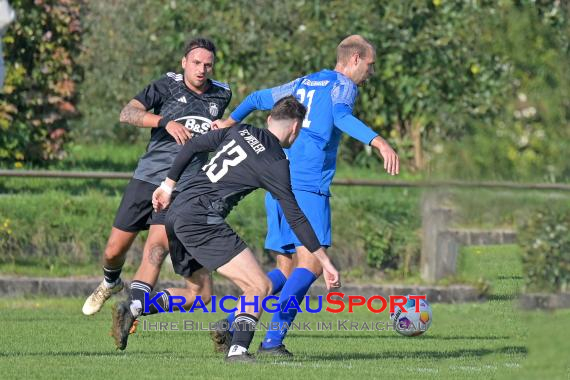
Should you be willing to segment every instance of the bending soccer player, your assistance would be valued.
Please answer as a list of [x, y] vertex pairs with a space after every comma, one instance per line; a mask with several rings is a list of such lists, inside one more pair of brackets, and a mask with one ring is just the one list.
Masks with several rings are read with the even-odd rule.
[[[186, 144], [177, 157], [165, 180], [153, 195], [153, 204], [158, 212], [170, 204], [171, 194], [182, 172], [195, 155], [201, 152], [214, 151], [211, 160], [193, 180], [189, 188], [181, 192], [173, 202], [167, 215], [166, 226], [170, 244], [170, 252], [175, 272], [186, 278], [190, 276], [199, 268], [216, 271], [236, 284], [242, 291], [246, 301], [244, 310], [238, 301], [238, 312], [234, 322], [238, 327], [233, 335], [226, 358], [229, 361], [249, 361], [254, 360], [248, 351], [261, 310], [262, 299], [271, 293], [271, 283], [256, 260], [252, 252], [224, 220], [238, 201], [257, 188], [265, 188], [279, 202], [290, 225], [310, 254], [314, 256], [324, 270], [327, 288], [340, 287], [339, 274], [320, 245], [314, 231], [298, 205], [291, 189], [289, 163], [282, 148], [289, 148], [298, 135], [305, 112], [305, 107], [290, 95], [275, 104], [267, 121], [268, 129], [261, 129], [248, 125], [241, 125], [234, 128], [217, 130], [195, 138]], [[140, 315], [140, 304], [133, 301], [125, 301], [117, 304], [113, 316], [113, 334], [120, 349], [126, 348], [131, 323]]]
[[[369, 145], [383, 158], [385, 170], [392, 175], [399, 173], [399, 157], [386, 141], [352, 114], [354, 103], [358, 93], [357, 86], [362, 84], [373, 74], [376, 55], [374, 47], [360, 35], [353, 35], [343, 40], [337, 47], [337, 62], [334, 70], [323, 70], [297, 79], [291, 82], [274, 88], [261, 90], [251, 94], [235, 109], [227, 120], [214, 122], [213, 128], [227, 128], [242, 120], [252, 111], [270, 109], [277, 100], [292, 94], [308, 108], [299, 137], [287, 152], [290, 163], [292, 189], [301, 208], [315, 230], [321, 246], [328, 247], [333, 243], [331, 238], [330, 185], [336, 170], [336, 159], [339, 143], [343, 132], [365, 144]], [[272, 281], [272, 295], [281, 292], [279, 301], [282, 311], [291, 297], [295, 297], [300, 304], [311, 285], [322, 273], [321, 265], [297, 236], [283, 216], [282, 207], [271, 194], [266, 194], [266, 205], [268, 229], [265, 247], [276, 254], [277, 268], [267, 274]], [[282, 344], [288, 329], [296, 315], [296, 308], [290, 308], [287, 312], [275, 313], [271, 323], [279, 323], [280, 328], [268, 331], [259, 349], [259, 353], [287, 356], [293, 355]], [[231, 330], [227, 331], [223, 326], [231, 326], [236, 315], [230, 314], [227, 321], [220, 321], [218, 329], [211, 335], [217, 351], [225, 351], [231, 338]], [[296, 253], [298, 265], [293, 271], [292, 253]]]
[[[153, 212], [151, 196], [166, 174], [181, 146], [195, 134], [200, 135], [209, 132], [212, 120], [222, 116], [231, 99], [231, 92], [228, 85], [209, 79], [214, 68], [216, 48], [212, 41], [202, 38], [188, 40], [181, 63], [184, 74], [168, 73], [148, 86], [124, 107], [120, 116], [120, 122], [151, 129], [151, 136], [146, 152], [141, 158], [120, 204], [104, 253], [103, 281], [86, 300], [82, 310], [85, 315], [95, 314], [112, 295], [122, 290], [123, 286], [120, 276], [127, 252], [139, 232], [148, 229], [149, 233], [144, 248], [142, 262], [131, 285], [131, 294], [142, 294], [151, 291], [157, 280], [163, 260], [168, 252], [168, 242], [164, 225], [166, 211]], [[209, 299], [211, 292], [209, 276], [203, 271], [187, 281], [187, 300], [199, 294], [205, 299]], [[179, 182], [178, 189], [184, 189], [207, 159], [207, 154], [196, 155]]]

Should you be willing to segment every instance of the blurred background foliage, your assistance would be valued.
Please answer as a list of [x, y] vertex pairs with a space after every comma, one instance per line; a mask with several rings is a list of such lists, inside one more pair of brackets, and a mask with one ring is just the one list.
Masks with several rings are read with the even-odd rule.
[[[555, 0], [411, 0], [403, 2], [367, 0], [358, 2], [306, 0], [275, 2], [267, 0], [217, 0], [205, 2], [132, 0], [87, 2], [79, 0], [13, 0], [18, 18], [4, 36], [8, 78], [0, 102], [0, 158], [6, 167], [44, 163], [64, 156], [67, 142], [108, 144], [146, 141], [148, 131], [122, 126], [117, 122], [121, 107], [147, 84], [167, 71], [179, 71], [184, 42], [190, 37], [203, 34], [215, 40], [219, 50], [215, 79], [230, 83], [234, 92], [232, 108], [253, 90], [279, 84], [313, 71], [334, 66], [336, 45], [345, 36], [357, 32], [374, 42], [378, 53], [375, 76], [362, 88], [355, 112], [365, 122], [395, 144], [404, 161], [404, 168], [421, 176], [488, 179], [567, 181], [570, 175], [570, 162], [565, 154], [570, 136], [570, 92], [569, 3]], [[376, 165], [378, 159], [349, 138], [343, 141], [341, 159], [356, 166]], [[248, 122], [259, 123], [263, 115], [252, 115]]]
[[16, 12], [17, 21], [11, 24], [3, 38], [6, 72], [6, 78], [0, 98], [0, 161], [14, 163], [16, 167], [22, 166], [23, 162], [44, 162], [64, 158], [64, 143], [69, 140], [69, 120], [77, 114], [78, 87], [83, 76], [83, 69], [77, 62], [81, 47], [81, 40], [83, 33], [80, 18], [81, 7], [79, 1], [49, 1], [13, 0], [11, 3]]
[[525, 284], [528, 291], [568, 292], [570, 284], [570, 214], [567, 208], [562, 207], [557, 209], [551, 208], [545, 208], [538, 210], [530, 217], [520, 221], [518, 242], [522, 249], [522, 256], [523, 270], [525, 274]]
[[[131, 171], [144, 148], [150, 131], [118, 124], [119, 110], [146, 85], [168, 71], [179, 71], [185, 40], [200, 35], [212, 38], [219, 49], [214, 78], [229, 83], [234, 91], [231, 110], [251, 91], [284, 83], [307, 73], [334, 66], [336, 44], [347, 35], [359, 32], [377, 47], [376, 73], [361, 90], [355, 109], [356, 115], [394, 144], [402, 160], [400, 178], [413, 178], [569, 182], [570, 100], [570, 2], [561, 0], [363, 0], [356, 2], [311, 0], [213, 0], [204, 2], [173, 0], [10, 0], [18, 15], [2, 38], [7, 74], [0, 100], [0, 167]], [[53, 275], [73, 273], [93, 274], [125, 183], [115, 181], [12, 178], [0, 182], [0, 272], [29, 274], [29, 268]], [[361, 277], [417, 281], [421, 239], [420, 190], [335, 187], [332, 200], [335, 241], [330, 253], [349, 278]], [[498, 192], [470, 189], [454, 194], [460, 227], [517, 227], [527, 290], [567, 291], [570, 270], [568, 252], [568, 201], [562, 194]], [[229, 221], [267, 265], [271, 258], [262, 254], [265, 229], [262, 192], [255, 192]], [[382, 172], [378, 158], [356, 141], [345, 136], [341, 146], [339, 173], [340, 178], [378, 178]], [[261, 125], [265, 115], [256, 112], [246, 121]], [[128, 262], [127, 271], [136, 268], [136, 262]], [[134, 249], [142, 247], [143, 235]]]

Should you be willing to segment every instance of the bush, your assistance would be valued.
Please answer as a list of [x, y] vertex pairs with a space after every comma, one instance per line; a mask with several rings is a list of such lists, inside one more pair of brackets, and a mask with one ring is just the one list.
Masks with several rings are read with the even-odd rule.
[[356, 226], [360, 229], [366, 255], [366, 264], [371, 268], [397, 271], [406, 276], [416, 269], [420, 255], [420, 238], [417, 232], [420, 226], [420, 218], [416, 204], [392, 199], [386, 199], [380, 200], [376, 199], [372, 201], [368, 201], [369, 205], [364, 204], [362, 208], [355, 207], [356, 211], [362, 212], [364, 217], [357, 219]]
[[344, 270], [356, 268], [371, 269], [364, 272], [372, 273], [380, 271], [390, 271], [404, 277], [417, 271], [420, 255], [420, 237], [418, 233], [421, 226], [421, 220], [418, 199], [418, 192], [394, 189], [355, 187], [341, 188], [336, 187], [331, 201], [333, 223], [333, 245], [331, 249], [331, 254], [340, 268]]
[[68, 136], [67, 118], [76, 114], [77, 85], [81, 80], [81, 71], [74, 58], [79, 54], [81, 35], [80, 12], [80, 0], [59, 1], [55, 0], [15, 0], [11, 3], [16, 12], [16, 21], [9, 28], [4, 38], [6, 61], [6, 77], [3, 95], [0, 99], [0, 162], [15, 163], [18, 168], [23, 161], [36, 163], [61, 158], [64, 153], [63, 146]]
[[73, 265], [99, 262], [113, 219], [114, 213], [118, 205], [120, 197], [111, 198], [95, 192], [80, 196], [70, 196], [69, 194], [56, 191], [48, 191], [38, 195], [6, 195], [0, 198], [0, 249], [3, 253], [0, 257], [0, 263], [44, 262], [49, 264], [58, 263]]
[[519, 242], [523, 250], [523, 267], [527, 291], [541, 291], [556, 292], [569, 290], [570, 276], [570, 209], [545, 209], [538, 212], [519, 226]]
[[[94, 141], [113, 141], [129, 142], [148, 135], [149, 130], [119, 124], [119, 114], [123, 106], [148, 84], [167, 71], [179, 71], [183, 45], [183, 41], [172, 52], [169, 41], [171, 34], [160, 16], [163, 7], [159, 2], [148, 0], [131, 0], [113, 1], [104, 0], [88, 2], [85, 6], [85, 16], [82, 21], [85, 28], [81, 54], [78, 59], [85, 72], [83, 83], [79, 86], [80, 96], [78, 108], [83, 117], [73, 123], [72, 135], [81, 142]], [[167, 65], [162, 62], [168, 60]]]
[[[125, 183], [117, 182], [104, 187], [97, 183], [80, 180], [70, 181], [66, 186], [62, 180], [35, 179], [26, 181], [24, 185], [16, 186], [16, 179], [9, 182], [10, 187], [18, 190], [0, 197], [0, 253], [0, 264], [17, 265], [35, 265], [42, 268], [92, 266], [94, 272], [98, 271], [101, 257]], [[333, 187], [334, 195], [330, 202], [333, 212], [333, 246], [330, 250], [331, 256], [343, 271], [359, 268], [363, 273], [372, 274], [387, 269], [406, 275], [416, 270], [419, 259], [419, 240], [416, 232], [420, 226], [417, 193], [388, 189], [357, 187]], [[263, 251], [266, 227], [263, 191], [256, 191], [244, 199], [229, 217], [228, 222], [263, 262], [268, 264], [274, 259]], [[136, 261], [138, 254], [130, 254], [129, 259]]]

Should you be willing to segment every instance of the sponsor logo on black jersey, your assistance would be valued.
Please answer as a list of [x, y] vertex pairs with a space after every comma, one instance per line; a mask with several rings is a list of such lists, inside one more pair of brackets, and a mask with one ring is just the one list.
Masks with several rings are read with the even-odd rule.
[[194, 133], [203, 134], [207, 133], [211, 129], [211, 125], [212, 121], [206, 118], [198, 116], [188, 116], [176, 119], [175, 121], [179, 122], [185, 126], [188, 129]]

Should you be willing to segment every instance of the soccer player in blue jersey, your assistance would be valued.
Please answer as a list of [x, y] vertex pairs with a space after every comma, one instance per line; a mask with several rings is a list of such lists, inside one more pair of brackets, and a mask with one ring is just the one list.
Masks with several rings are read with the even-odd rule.
[[[376, 53], [371, 43], [359, 35], [352, 35], [343, 40], [337, 47], [337, 62], [334, 70], [324, 70], [302, 77], [283, 85], [251, 93], [232, 113], [228, 119], [212, 123], [214, 128], [226, 128], [240, 122], [253, 110], [269, 110], [280, 99], [288, 95], [293, 95], [308, 108], [299, 137], [286, 153], [290, 162], [292, 189], [299, 204], [315, 231], [322, 247], [327, 248], [331, 245], [331, 215], [329, 203], [330, 193], [329, 187], [336, 171], [336, 160], [339, 143], [343, 132], [375, 149], [384, 161], [384, 168], [391, 176], [399, 173], [399, 157], [386, 141], [352, 114], [353, 108], [358, 92], [357, 86], [363, 84], [374, 72]], [[281, 292], [279, 300], [282, 310], [293, 295], [300, 304], [311, 285], [323, 272], [321, 265], [299, 241], [284, 218], [283, 212], [276, 200], [266, 194], [266, 205], [268, 228], [265, 247], [277, 254], [277, 268], [268, 273], [274, 294]], [[268, 331], [259, 349], [259, 353], [287, 356], [293, 355], [284, 347], [283, 340], [297, 312], [293, 307], [286, 312], [275, 313], [271, 322], [278, 322], [282, 328], [278, 331]], [[219, 328], [211, 334], [218, 351], [227, 350], [231, 332], [223, 329], [228, 323], [219, 323]], [[293, 270], [292, 253], [297, 253], [297, 267]], [[233, 322], [234, 316], [228, 315], [229, 326]]]

